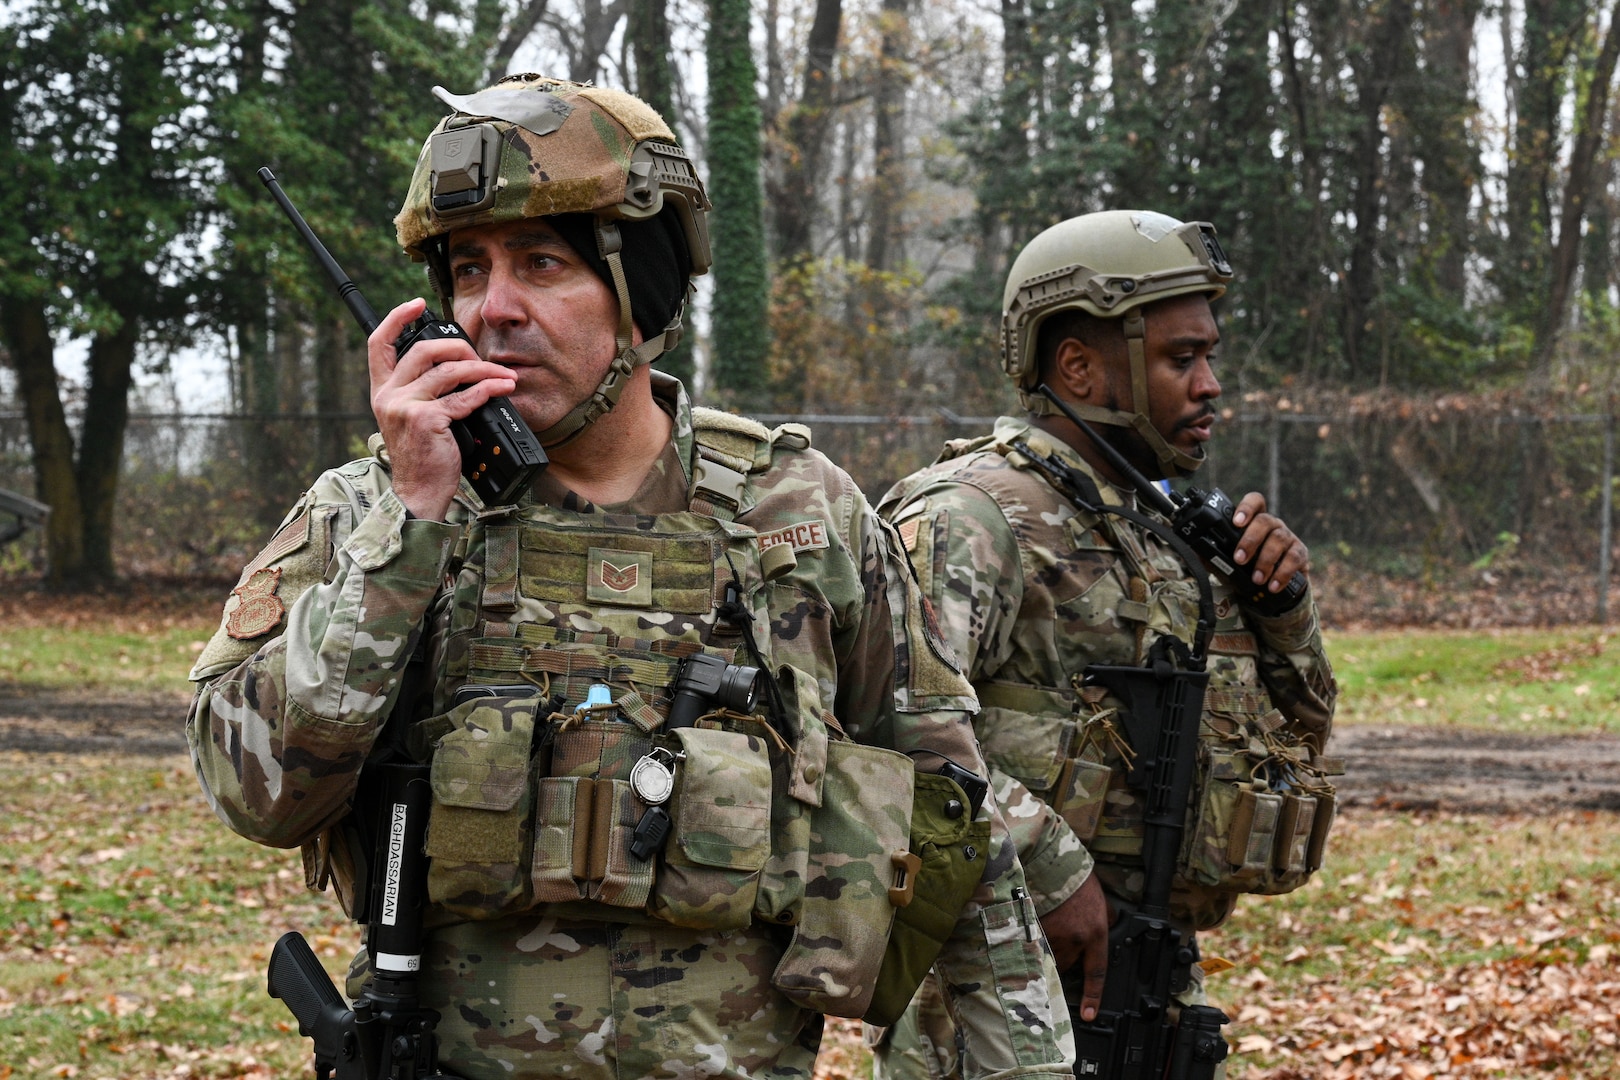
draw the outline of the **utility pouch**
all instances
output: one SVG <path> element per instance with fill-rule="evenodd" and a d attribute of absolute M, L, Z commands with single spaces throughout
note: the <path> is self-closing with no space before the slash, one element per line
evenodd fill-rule
<path fill-rule="evenodd" d="M 1306 873 L 1313 873 L 1321 867 L 1325 853 L 1327 838 L 1336 817 L 1336 798 L 1332 791 L 1316 795 L 1317 804 L 1312 823 L 1311 833 L 1306 856 Z"/>
<path fill-rule="evenodd" d="M 635 828 L 648 807 L 634 792 L 627 778 L 635 763 L 652 749 L 652 739 L 637 726 L 623 721 L 578 717 L 559 722 L 551 753 L 551 774 L 538 781 L 531 880 L 535 902 L 564 902 L 585 899 L 619 907 L 644 908 L 650 896 L 655 872 L 654 861 L 633 858 L 629 849 Z"/>
<path fill-rule="evenodd" d="M 1262 875 L 1270 869 L 1284 797 L 1276 793 L 1256 791 L 1250 788 L 1238 788 L 1232 809 L 1231 826 L 1228 836 L 1226 856 L 1228 864 L 1233 868 L 1233 878 L 1240 881 L 1249 881 Z"/>
<path fill-rule="evenodd" d="M 1083 843 L 1094 839 L 1101 819 L 1113 770 L 1101 763 L 1082 758 L 1072 758 L 1067 761 L 1051 794 L 1050 803 Z"/>
<path fill-rule="evenodd" d="M 754 915 L 758 922 L 784 927 L 793 925 L 800 915 L 809 870 L 812 818 L 821 804 L 831 734 L 820 704 L 820 692 L 814 676 L 792 665 L 779 667 L 777 682 L 792 722 L 793 751 L 776 755 L 772 760 L 771 850 L 760 878 Z"/>
<path fill-rule="evenodd" d="M 482 697 L 463 702 L 443 718 L 449 729 L 438 739 L 433 753 L 430 776 L 433 798 L 425 846 L 429 858 L 428 889 L 430 901 L 469 919 L 492 918 L 527 906 L 527 857 L 531 810 L 531 753 L 540 697 L 532 695 L 521 697 Z"/>
<path fill-rule="evenodd" d="M 671 731 L 678 742 L 676 776 L 668 810 L 673 822 L 649 910 L 653 916 L 689 928 L 730 930 L 745 927 L 751 922 L 762 870 L 771 852 L 771 764 L 765 740 L 757 735 L 699 726 Z"/>
<path fill-rule="evenodd" d="M 1308 853 L 1319 803 L 1313 795 L 1284 794 L 1276 832 L 1276 843 L 1273 855 L 1272 869 L 1281 884 L 1291 882 L 1306 874 Z"/>
<path fill-rule="evenodd" d="M 774 986 L 797 1004 L 817 1012 L 848 1017 L 861 1017 L 870 1006 L 895 910 L 890 890 L 896 883 L 896 868 L 907 858 L 915 775 L 910 758 L 894 751 L 847 741 L 828 742 L 820 805 L 811 812 L 806 879 L 795 930 L 771 979 Z"/>
<path fill-rule="evenodd" d="M 962 787 L 946 776 L 921 772 L 915 776 L 916 791 L 912 809 L 910 852 L 916 862 L 907 861 L 907 880 L 895 886 L 897 910 L 871 1002 L 862 1019 L 876 1026 L 889 1026 L 901 1016 L 947 940 L 952 936 L 961 913 L 982 879 L 989 849 L 990 821 L 973 821 Z"/>

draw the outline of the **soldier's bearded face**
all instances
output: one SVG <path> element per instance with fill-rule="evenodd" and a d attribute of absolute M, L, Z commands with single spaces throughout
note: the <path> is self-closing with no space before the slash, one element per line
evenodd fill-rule
<path fill-rule="evenodd" d="M 1198 294 L 1158 301 L 1143 308 L 1146 335 L 1144 349 L 1148 401 L 1146 411 L 1154 428 L 1172 447 L 1198 457 L 1209 439 L 1216 416 L 1213 403 L 1222 391 L 1213 369 L 1219 333 L 1206 296 Z M 1154 452 L 1132 428 L 1108 427 L 1106 438 L 1139 469 L 1155 479 L 1163 472 Z M 1132 399 L 1128 359 L 1109 367 L 1107 408 L 1121 409 Z"/>
<path fill-rule="evenodd" d="M 547 221 L 539 218 L 458 230 L 449 235 L 449 253 L 454 315 L 481 357 L 513 369 L 518 386 L 509 397 L 530 426 L 540 431 L 554 424 L 596 389 L 616 353 L 617 300 L 609 288 Z"/>

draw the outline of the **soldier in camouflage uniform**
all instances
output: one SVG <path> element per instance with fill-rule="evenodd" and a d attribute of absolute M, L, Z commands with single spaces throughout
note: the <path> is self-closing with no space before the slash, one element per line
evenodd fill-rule
<path fill-rule="evenodd" d="M 692 408 L 678 382 L 646 366 L 677 340 L 691 276 L 708 269 L 705 191 L 663 119 L 625 93 L 523 75 L 464 98 L 435 90 L 452 109 L 425 145 L 396 227 L 404 249 L 428 265 L 435 292 L 472 341 L 426 340 L 401 357 L 391 343 L 425 303 L 396 307 L 369 340 L 373 405 L 381 427 L 370 456 L 325 473 L 297 503 L 226 602 L 221 627 L 198 662 L 187 734 L 201 784 L 217 814 L 236 832 L 268 846 L 303 846 L 308 881 L 354 910 L 359 847 L 350 813 L 363 765 L 402 724 L 410 755 L 432 764 L 428 933 L 421 973 L 423 1004 L 438 1010 L 441 1067 L 469 1080 L 551 1077 L 810 1076 L 825 1014 L 861 1016 L 872 998 L 895 909 L 924 889 L 905 875 L 913 791 L 947 759 L 985 776 L 968 717 L 977 704 L 922 604 L 897 543 L 846 474 L 811 449 L 808 431 Z M 942 934 L 957 1018 L 970 1033 L 970 1076 L 1066 1077 L 1042 966 L 1045 947 L 1009 836 L 989 800 L 951 855 L 969 874 L 966 907 Z M 497 394 L 509 397 L 550 452 L 550 467 L 516 505 L 484 506 L 465 480 L 448 424 Z M 693 724 L 665 726 L 674 686 L 694 656 L 762 669 L 761 705 L 709 702 Z M 650 849 L 637 828 L 666 813 L 668 837 Z M 411 658 L 422 689 L 394 711 Z"/>
<path fill-rule="evenodd" d="M 939 460 L 893 487 L 878 512 L 896 524 L 931 602 L 981 701 L 976 729 L 1071 1000 L 1088 1021 L 1096 1013 L 1106 932 L 1085 894 L 1100 887 L 1112 915 L 1140 899 L 1142 826 L 1138 796 L 1124 784 L 1131 751 L 1113 717 L 1119 703 L 1100 688 L 1078 690 L 1078 677 L 1089 664 L 1141 665 L 1153 640 L 1167 632 L 1191 643 L 1198 597 L 1187 567 L 1157 536 L 1120 518 L 1079 511 L 1014 446 L 1022 444 L 1041 457 L 1054 453 L 1094 479 L 1106 502 L 1142 510 L 1132 489 L 1076 426 L 1033 390 L 1044 381 L 1149 478 L 1185 477 L 1202 463 L 1220 387 L 1211 367 L 1219 334 L 1209 308 L 1232 274 L 1210 228 L 1147 212 L 1117 211 L 1066 220 L 1036 237 L 1016 259 L 1006 287 L 1002 338 L 1005 364 L 1028 415 L 1000 418 L 988 436 L 948 444 Z M 1206 929 L 1224 921 L 1241 892 L 1282 892 L 1299 886 L 1318 863 L 1334 804 L 1321 751 L 1329 735 L 1336 691 L 1311 594 L 1284 613 L 1265 616 L 1234 602 L 1234 591 L 1216 577 L 1217 627 L 1212 641 L 1191 834 L 1183 848 L 1171 910 L 1183 928 Z M 888 1036 L 869 1030 L 883 1078 L 951 1075 L 956 1068 L 956 1038 L 932 979 Z M 1240 572 L 1273 594 L 1308 564 L 1306 546 L 1251 492 L 1237 504 Z M 1197 967 L 1189 1003 L 1202 1000 Z M 1253 820 L 1233 822 L 1243 804 Z"/>

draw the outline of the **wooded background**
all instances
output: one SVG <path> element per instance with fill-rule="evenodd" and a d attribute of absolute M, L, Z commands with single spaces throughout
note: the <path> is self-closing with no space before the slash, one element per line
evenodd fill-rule
<path fill-rule="evenodd" d="M 466 91 L 518 69 L 630 88 L 669 117 L 710 186 L 716 267 L 701 289 L 693 343 L 666 363 L 711 403 L 776 414 L 991 415 L 1009 405 L 994 338 L 1005 268 L 1025 241 L 1056 220 L 1090 210 L 1133 205 L 1215 223 L 1239 275 L 1219 310 L 1224 338 L 1219 372 L 1235 412 L 1311 410 L 1385 433 L 1335 450 L 1327 434 L 1287 450 L 1290 470 L 1314 460 L 1307 539 L 1345 544 L 1371 513 L 1389 517 L 1374 546 L 1401 534 L 1470 560 L 1542 518 L 1547 553 L 1585 561 L 1597 530 L 1560 545 L 1566 517 L 1588 522 L 1613 485 L 1598 469 L 1601 423 L 1565 440 L 1538 417 L 1611 415 L 1620 327 L 1620 194 L 1612 93 L 1620 0 L 1205 0 L 762 0 L 19 0 L 0 11 L 0 357 L 0 485 L 30 491 L 53 508 L 44 545 L 17 558 L 61 585 L 95 583 L 129 569 L 128 532 L 172 520 L 170 543 L 236 558 L 320 469 L 353 456 L 368 404 L 362 339 L 253 175 L 268 164 L 378 309 L 425 291 L 421 274 L 394 247 L 391 223 L 422 139 L 442 111 L 431 85 Z M 177 357 L 225 357 L 232 420 L 190 420 L 188 450 L 126 456 L 126 431 L 168 431 L 130 416 L 174 412 Z M 927 449 L 895 454 L 896 424 L 830 443 L 875 485 L 926 459 Z M 1444 424 L 1400 436 L 1445 394 Z M 63 379 L 58 360 L 88 348 L 84 379 Z M 1241 452 L 1216 444 L 1229 487 Z"/>

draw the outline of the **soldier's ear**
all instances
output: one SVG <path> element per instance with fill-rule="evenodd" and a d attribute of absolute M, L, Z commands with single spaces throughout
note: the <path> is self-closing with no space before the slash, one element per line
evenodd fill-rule
<path fill-rule="evenodd" d="M 1099 351 L 1074 337 L 1066 337 L 1059 342 L 1053 355 L 1051 371 L 1056 388 L 1066 397 L 1081 403 L 1100 403 L 1106 387 L 1105 358 Z"/>

